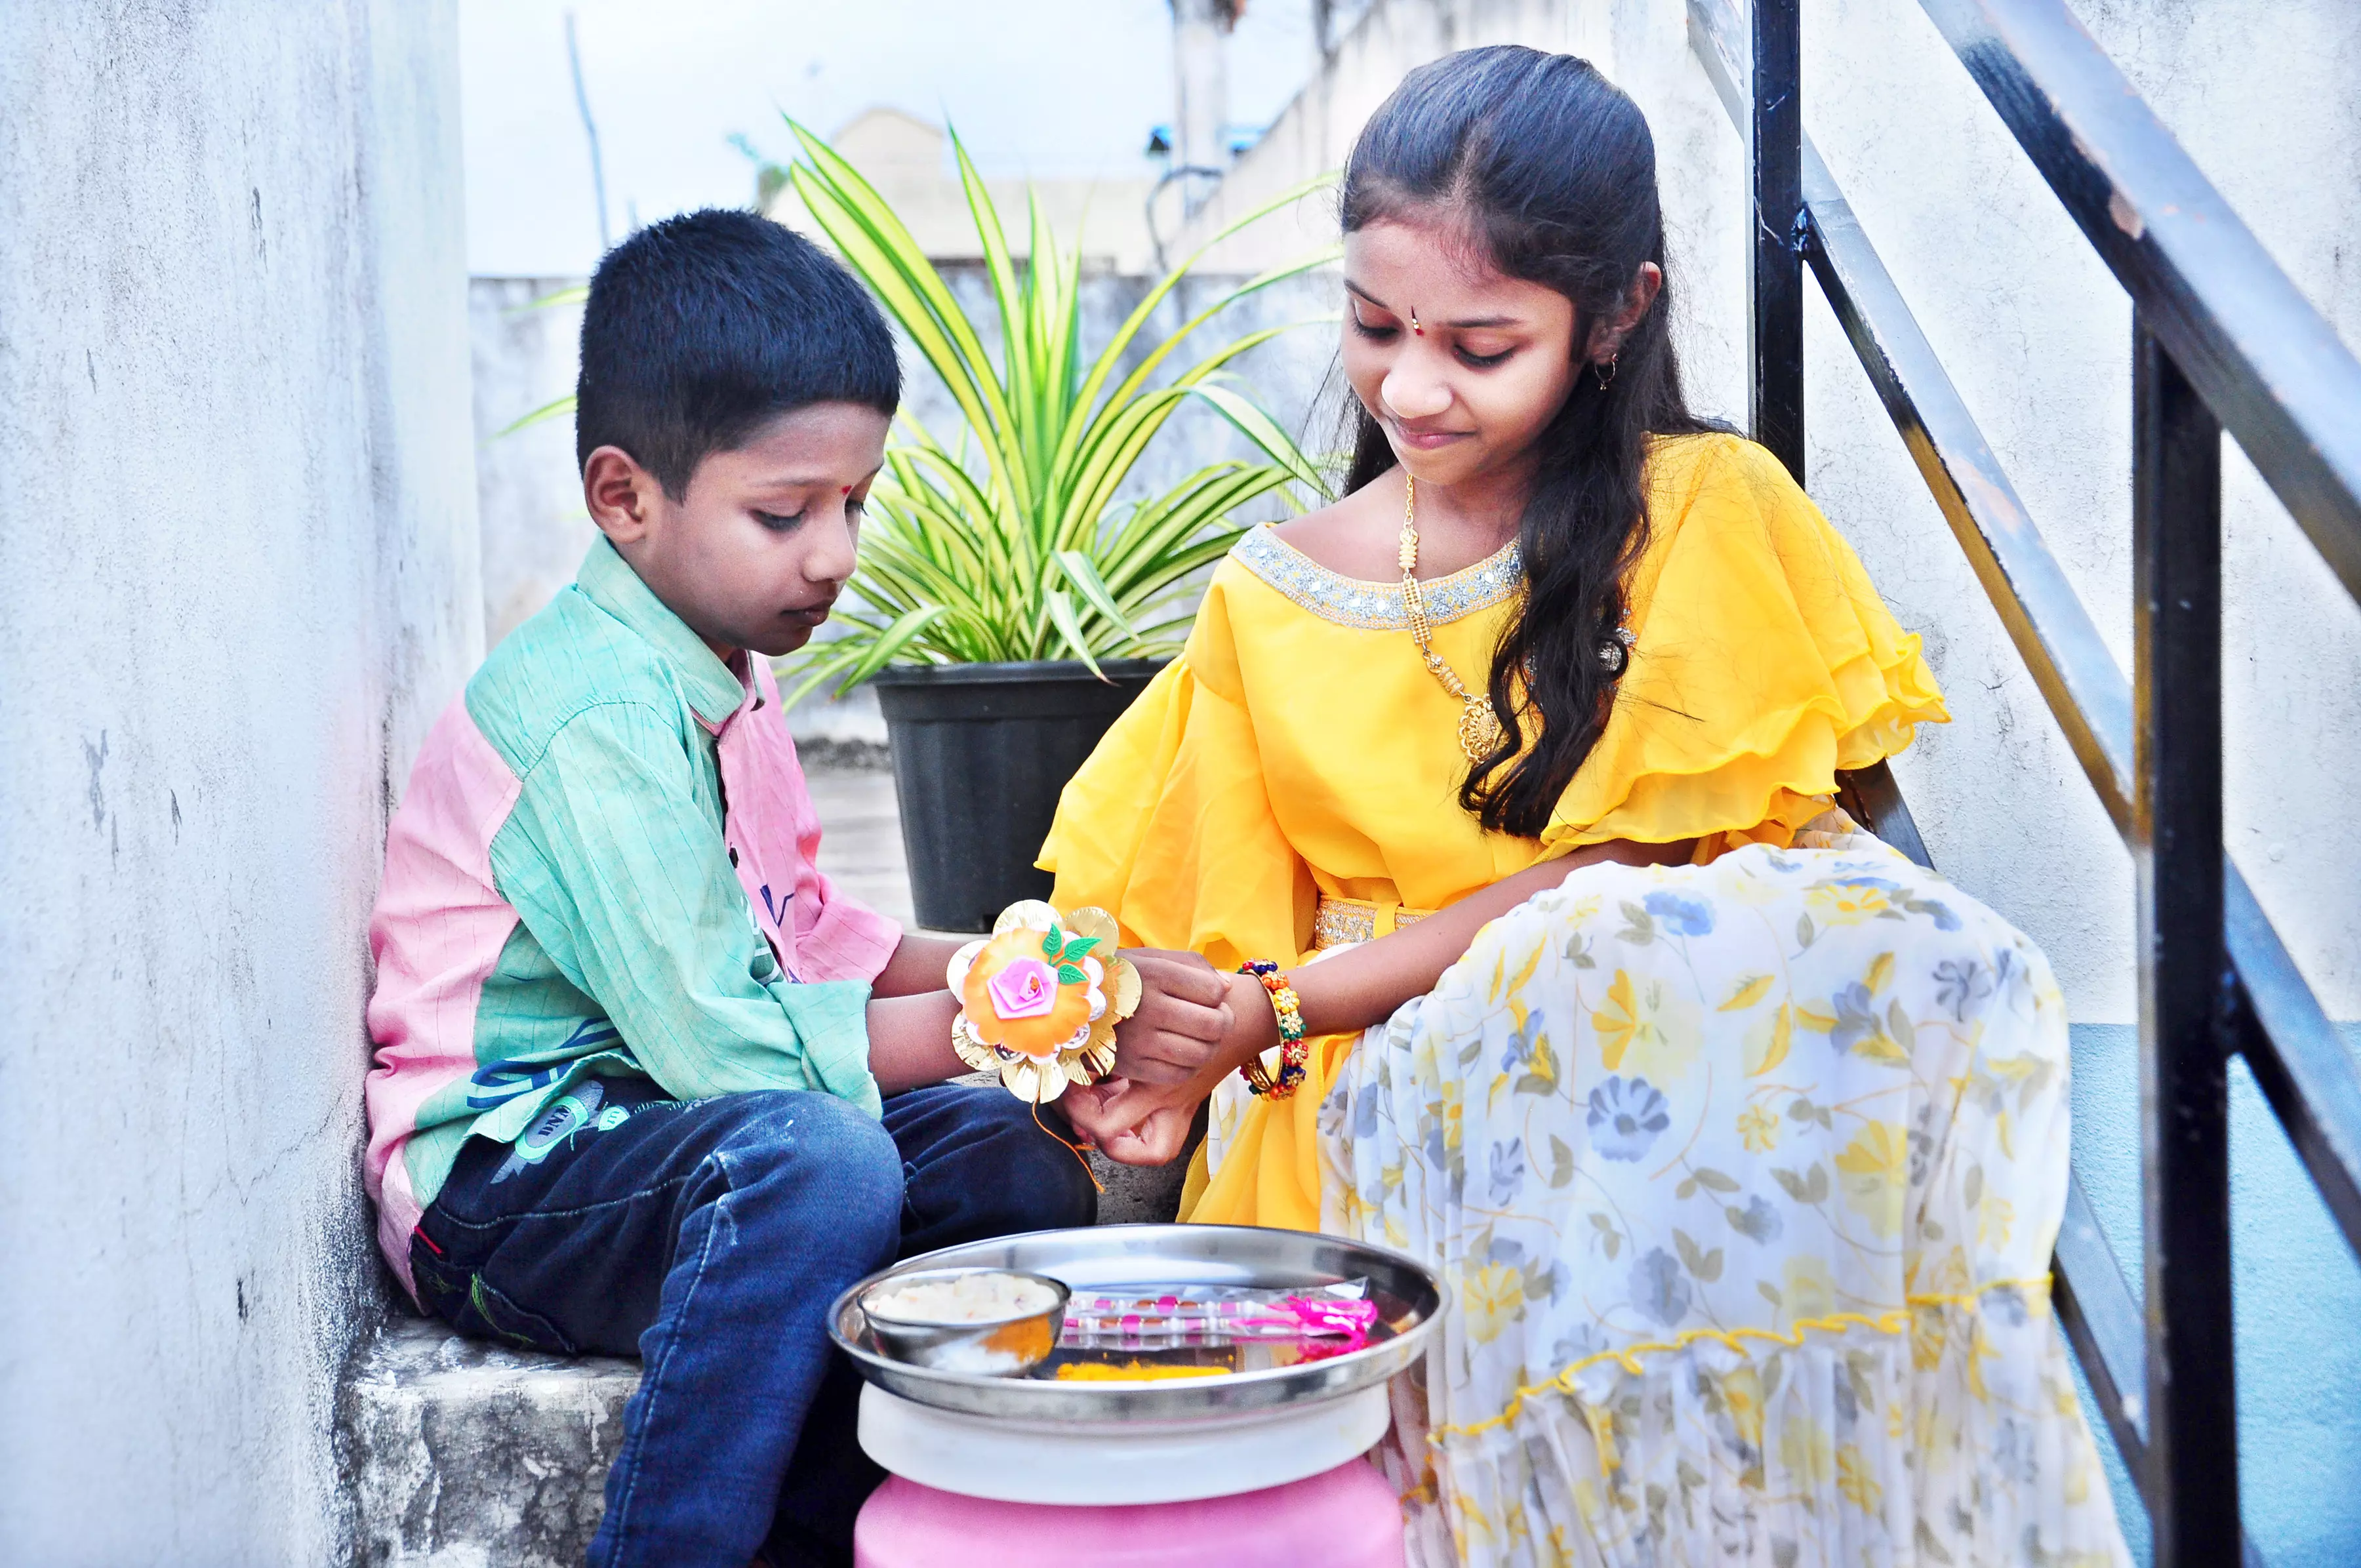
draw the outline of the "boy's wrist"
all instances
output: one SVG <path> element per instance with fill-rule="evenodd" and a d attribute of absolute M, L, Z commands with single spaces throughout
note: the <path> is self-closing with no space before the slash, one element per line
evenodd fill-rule
<path fill-rule="evenodd" d="M 879 996 L 914 995 L 946 989 L 946 970 L 961 944 L 953 939 L 916 934 L 906 929 L 898 943 L 873 981 L 873 992 Z"/>

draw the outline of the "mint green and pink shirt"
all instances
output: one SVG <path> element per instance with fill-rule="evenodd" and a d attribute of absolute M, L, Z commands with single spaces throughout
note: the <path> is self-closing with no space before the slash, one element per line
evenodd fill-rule
<path fill-rule="evenodd" d="M 901 939 L 898 926 L 835 890 L 814 863 L 821 835 L 766 662 L 741 654 L 741 672 L 719 660 L 602 539 L 593 545 L 576 583 L 499 645 L 429 734 L 390 829 L 385 876 L 369 930 L 378 979 L 367 1016 L 377 1059 L 366 1083 L 369 1134 L 364 1170 L 385 1257 L 408 1287 L 410 1235 L 471 1134 L 511 1143 L 585 1076 L 642 1075 L 682 1100 L 769 1088 L 827 1091 L 876 1113 L 880 1092 L 868 1067 L 865 1009 L 872 983 Z"/>

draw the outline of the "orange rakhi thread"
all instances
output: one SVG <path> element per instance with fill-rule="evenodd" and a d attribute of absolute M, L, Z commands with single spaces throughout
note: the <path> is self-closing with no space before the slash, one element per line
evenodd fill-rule
<path fill-rule="evenodd" d="M 1040 1117 L 1040 1102 L 1035 1102 L 1030 1108 L 1037 1128 L 1066 1148 L 1084 1171 L 1097 1194 L 1104 1198 L 1106 1190 L 1096 1175 L 1089 1160 L 1086 1150 L 1090 1146 L 1070 1139 L 1043 1122 Z"/>
<path fill-rule="evenodd" d="M 1106 1075 L 1115 1063 L 1115 1026 L 1137 1010 L 1142 988 L 1137 970 L 1115 952 L 1117 925 L 1103 909 L 1082 908 L 1065 917 L 1046 902 L 1028 900 L 1009 906 L 997 920 L 993 936 L 961 948 L 947 969 L 947 981 L 963 1004 L 952 1024 L 952 1042 L 961 1058 L 976 1069 L 997 1071 L 1009 1091 L 1037 1106 L 1059 1098 L 1069 1083 L 1087 1085 Z"/>

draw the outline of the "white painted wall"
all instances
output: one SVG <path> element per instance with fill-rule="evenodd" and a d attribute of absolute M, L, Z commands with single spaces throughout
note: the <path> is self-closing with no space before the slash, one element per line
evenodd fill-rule
<path fill-rule="evenodd" d="M 0 1179 L 0 1558 L 39 1564 L 330 1563 L 349 1538 L 331 1434 L 336 1374 L 358 1331 L 382 1306 L 358 1182 L 366 938 L 388 814 L 423 729 L 481 652 L 452 0 L 98 6 L 51 1 L 12 6 L 0 45 L 0 452 L 12 493 L 0 543 L 0 1081 L 9 1107 Z"/>
<path fill-rule="evenodd" d="M 1914 0 L 1810 0 L 1805 16 L 1805 122 L 2126 671 L 2130 667 L 2127 302 Z M 1856 545 L 1905 625 L 1922 633 L 1954 713 L 1894 764 L 1938 863 L 2043 942 L 2083 1023 L 2133 1020 L 2132 867 L 1816 290 L 1807 289 L 1809 488 Z M 1184 245 L 1309 174 L 1340 166 L 1365 119 L 1411 66 L 1456 48 L 1511 41 L 1587 55 L 1635 96 L 1655 130 L 1681 307 L 1675 321 L 1694 397 L 1702 407 L 1744 423 L 1743 149 L 1688 48 L 1681 0 L 1378 0 L 1180 242 Z M 2334 1017 L 2361 1017 L 2361 824 L 2351 809 L 2361 768 L 2361 616 L 2233 446 L 2226 468 L 2228 822 L 2231 849 Z M 2348 343 L 2361 343 L 2361 10 L 2347 0 L 2078 0 L 2078 15 Z M 1332 198 L 1226 244 L 1208 264 L 1247 271 L 1334 232 Z"/>
<path fill-rule="evenodd" d="M 1806 124 L 2125 670 L 2130 667 L 2129 305 L 1918 7 L 1905 0 L 1833 0 L 1806 11 Z M 2134 1019 L 2130 866 L 1814 291 L 1808 414 L 1814 493 L 1853 534 L 1905 622 L 1943 636 L 1941 673 L 1957 720 L 1897 766 L 1940 863 L 2037 935 L 2057 959 L 2081 1022 Z M 2361 616 L 2231 442 L 2225 444 L 2225 742 L 2228 845 L 2333 1017 L 2361 1017 L 2361 827 L 2349 808 L 2361 777 Z M 2284 268 L 2351 344 L 2361 344 L 2361 11 L 2345 0 L 2240 0 L 2200 5 L 2082 0 L 2077 13 Z"/>
<path fill-rule="evenodd" d="M 575 390 L 582 306 L 535 303 L 583 284 L 582 278 L 476 278 L 469 280 L 467 302 L 476 465 L 481 540 L 484 640 L 488 648 L 540 609 L 576 576 L 595 532 L 583 499 L 571 412 L 521 429 L 509 428 L 530 413 Z"/>

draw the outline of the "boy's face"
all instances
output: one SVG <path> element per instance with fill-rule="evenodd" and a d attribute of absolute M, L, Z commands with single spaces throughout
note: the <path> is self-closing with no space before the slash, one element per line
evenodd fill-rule
<path fill-rule="evenodd" d="M 672 500 L 653 477 L 618 447 L 599 446 L 584 466 L 585 496 L 593 520 L 653 592 L 724 660 L 740 648 L 773 657 L 800 649 L 822 622 L 853 568 L 861 510 L 883 461 L 889 418 L 866 406 L 834 402 L 807 405 L 777 417 L 738 448 L 708 454 L 694 471 L 683 499 Z"/>

